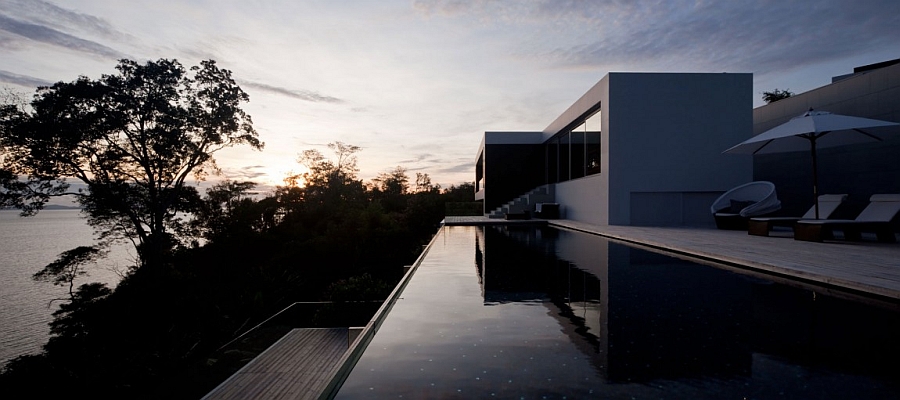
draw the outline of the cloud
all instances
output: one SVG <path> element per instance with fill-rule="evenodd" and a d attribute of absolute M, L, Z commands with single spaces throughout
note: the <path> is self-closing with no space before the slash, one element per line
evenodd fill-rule
<path fill-rule="evenodd" d="M 456 0 L 415 0 L 412 4 L 414 10 L 426 15 L 436 15 L 453 16 L 472 12 L 476 5 L 474 1 Z"/>
<path fill-rule="evenodd" d="M 126 57 L 123 53 L 99 43 L 74 36 L 44 25 L 37 24 L 13 18 L 0 14 L 0 31 L 2 31 L 38 42 L 82 52 L 93 54 L 112 59 L 117 59 Z"/>
<path fill-rule="evenodd" d="M 39 21 L 43 24 L 62 27 L 72 27 L 89 32 L 95 33 L 110 38 L 121 38 L 125 34 L 115 29 L 112 25 L 102 18 L 65 9 L 49 2 L 37 0 L 28 0 L 24 1 L 19 1 L 9 2 L 12 9 L 16 9 L 16 12 L 22 15 L 27 15 L 32 22 Z"/>
<path fill-rule="evenodd" d="M 406 164 L 417 163 L 425 161 L 434 157 L 434 156 L 435 155 L 426 153 L 424 154 L 415 155 L 414 158 L 400 161 L 399 162 L 400 165 Z"/>
<path fill-rule="evenodd" d="M 0 82 L 29 87 L 48 86 L 52 85 L 54 83 L 44 80 L 25 75 L 18 74 L 0 69 Z"/>
<path fill-rule="evenodd" d="M 265 171 L 266 167 L 262 165 L 255 165 L 253 166 L 247 166 L 236 169 L 230 169 L 223 171 L 223 176 L 227 179 L 238 181 L 251 180 L 267 176 Z"/>
<path fill-rule="evenodd" d="M 474 161 L 470 161 L 468 162 L 462 163 L 439 169 L 438 171 L 441 173 L 473 173 L 474 176 Z"/>
<path fill-rule="evenodd" d="M 639 8 L 625 6 L 601 10 L 598 18 L 579 21 L 601 33 L 577 45 L 559 47 L 546 54 L 562 64 L 586 66 L 610 65 L 611 59 L 620 64 L 634 64 L 646 61 L 674 64 L 683 68 L 714 68 L 721 71 L 737 69 L 760 73 L 790 70 L 843 57 L 863 54 L 871 48 L 890 46 L 900 34 L 900 1 L 852 3 L 833 1 L 812 4 L 787 2 L 719 2 L 697 3 L 664 2 L 651 7 Z"/>
<path fill-rule="evenodd" d="M 313 102 L 335 103 L 337 104 L 344 103 L 344 100 L 329 96 L 319 94 L 315 92 L 304 90 L 294 90 L 256 82 L 244 81 L 240 81 L 240 84 L 244 86 L 282 95 L 301 100 Z"/>
<path fill-rule="evenodd" d="M 520 20 L 525 16 L 533 11 L 533 5 L 540 5 L 540 2 L 534 3 L 518 1 L 490 0 L 415 0 L 412 4 L 414 11 L 427 16 L 438 16 L 451 17 L 462 16 L 469 17 L 474 16 L 480 21 L 503 20 L 511 21 Z M 553 5 L 555 0 L 552 0 Z"/>
<path fill-rule="evenodd" d="M 462 23 L 506 26 L 509 32 L 522 32 L 522 28 L 531 26 L 534 33 L 522 35 L 508 51 L 521 60 L 537 60 L 556 67 L 592 69 L 627 68 L 634 70 L 646 65 L 656 69 L 675 70 L 744 71 L 758 73 L 783 72 L 838 59 L 862 55 L 874 50 L 900 49 L 900 2 L 893 0 L 863 0 L 851 2 L 836 0 L 808 2 L 758 1 L 743 2 L 673 1 L 630 1 L 618 0 L 598 2 L 571 0 L 550 0 L 524 2 L 509 0 L 416 0 L 412 6 L 422 15 L 458 19 Z"/>

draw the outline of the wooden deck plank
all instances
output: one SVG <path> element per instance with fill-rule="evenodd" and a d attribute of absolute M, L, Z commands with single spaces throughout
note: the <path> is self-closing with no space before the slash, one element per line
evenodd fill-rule
<path fill-rule="evenodd" d="M 347 328 L 335 328 L 331 329 L 294 329 L 206 395 L 203 399 L 215 400 L 232 399 L 307 399 L 318 398 L 333 375 L 342 356 L 347 350 L 349 342 L 349 333 Z"/>

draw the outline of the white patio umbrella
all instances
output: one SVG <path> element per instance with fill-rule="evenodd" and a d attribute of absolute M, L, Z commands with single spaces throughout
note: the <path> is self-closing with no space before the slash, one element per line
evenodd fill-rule
<path fill-rule="evenodd" d="M 760 154 L 799 151 L 810 151 L 812 156 L 813 180 L 813 191 L 815 202 L 815 217 L 819 220 L 817 176 L 817 147 L 828 147 L 875 141 L 882 141 L 882 138 L 870 132 L 865 132 L 860 129 L 895 126 L 899 123 L 835 114 L 824 111 L 815 111 L 811 108 L 806 112 L 793 118 L 787 122 L 751 138 L 724 151 L 724 153 L 749 154 Z"/>

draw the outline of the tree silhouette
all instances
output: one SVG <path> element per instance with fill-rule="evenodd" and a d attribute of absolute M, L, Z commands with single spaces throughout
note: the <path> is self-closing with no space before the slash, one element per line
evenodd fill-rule
<path fill-rule="evenodd" d="M 56 261 L 52 262 L 43 269 L 33 275 L 33 279 L 40 281 L 51 281 L 57 286 L 68 285 L 68 291 L 71 301 L 75 301 L 76 297 L 74 289 L 74 282 L 76 278 L 87 274 L 83 267 L 86 264 L 94 262 L 96 259 L 104 255 L 105 251 L 92 246 L 80 246 L 74 249 L 66 251 L 60 254 Z"/>
<path fill-rule="evenodd" d="M 86 77 L 39 88 L 29 108 L 7 103 L 0 107 L 0 149 L 2 156 L 0 182 L 3 186 L 4 203 L 22 208 L 24 215 L 34 215 L 53 196 L 73 194 L 88 216 L 88 223 L 100 232 L 101 243 L 124 238 L 134 242 L 142 266 L 155 263 L 178 243 L 186 228 L 178 213 L 188 212 L 200 202 L 195 188 L 185 185 L 190 177 L 201 180 L 218 170 L 212 154 L 227 147 L 246 144 L 255 149 L 263 148 L 248 116 L 240 106 L 250 98 L 233 80 L 230 71 L 218 68 L 213 60 L 203 61 L 188 71 L 176 60 L 159 59 L 142 65 L 130 60 L 121 60 L 117 66 L 118 73 L 92 80 Z M 69 192 L 67 178 L 86 183 L 86 189 Z M 24 181 L 10 180 L 10 176 L 27 177 Z"/>
<path fill-rule="evenodd" d="M 414 192 L 418 193 L 425 192 L 430 192 L 436 190 L 440 190 L 440 185 L 436 185 L 432 184 L 429 174 L 417 172 L 416 177 L 415 183 Z"/>
<path fill-rule="evenodd" d="M 385 194 L 392 195 L 400 195 L 407 194 L 409 189 L 409 178 L 406 173 L 406 169 L 400 166 L 398 166 L 387 172 L 380 173 L 377 177 L 372 179 L 373 182 L 376 189 Z"/>
<path fill-rule="evenodd" d="M 776 88 L 772 91 L 764 91 L 762 98 L 767 104 L 780 100 L 791 97 L 794 93 L 790 92 L 789 89 L 781 90 Z"/>

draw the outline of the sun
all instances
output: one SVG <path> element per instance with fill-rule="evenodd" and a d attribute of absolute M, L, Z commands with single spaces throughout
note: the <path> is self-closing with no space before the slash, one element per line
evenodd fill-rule
<path fill-rule="evenodd" d="M 258 171 L 262 174 L 253 180 L 259 184 L 271 187 L 282 186 L 287 185 L 286 180 L 289 176 L 301 174 L 306 171 L 306 168 L 294 162 L 282 163 L 267 165 Z M 296 183 L 302 186 L 303 182 L 301 181 Z"/>

